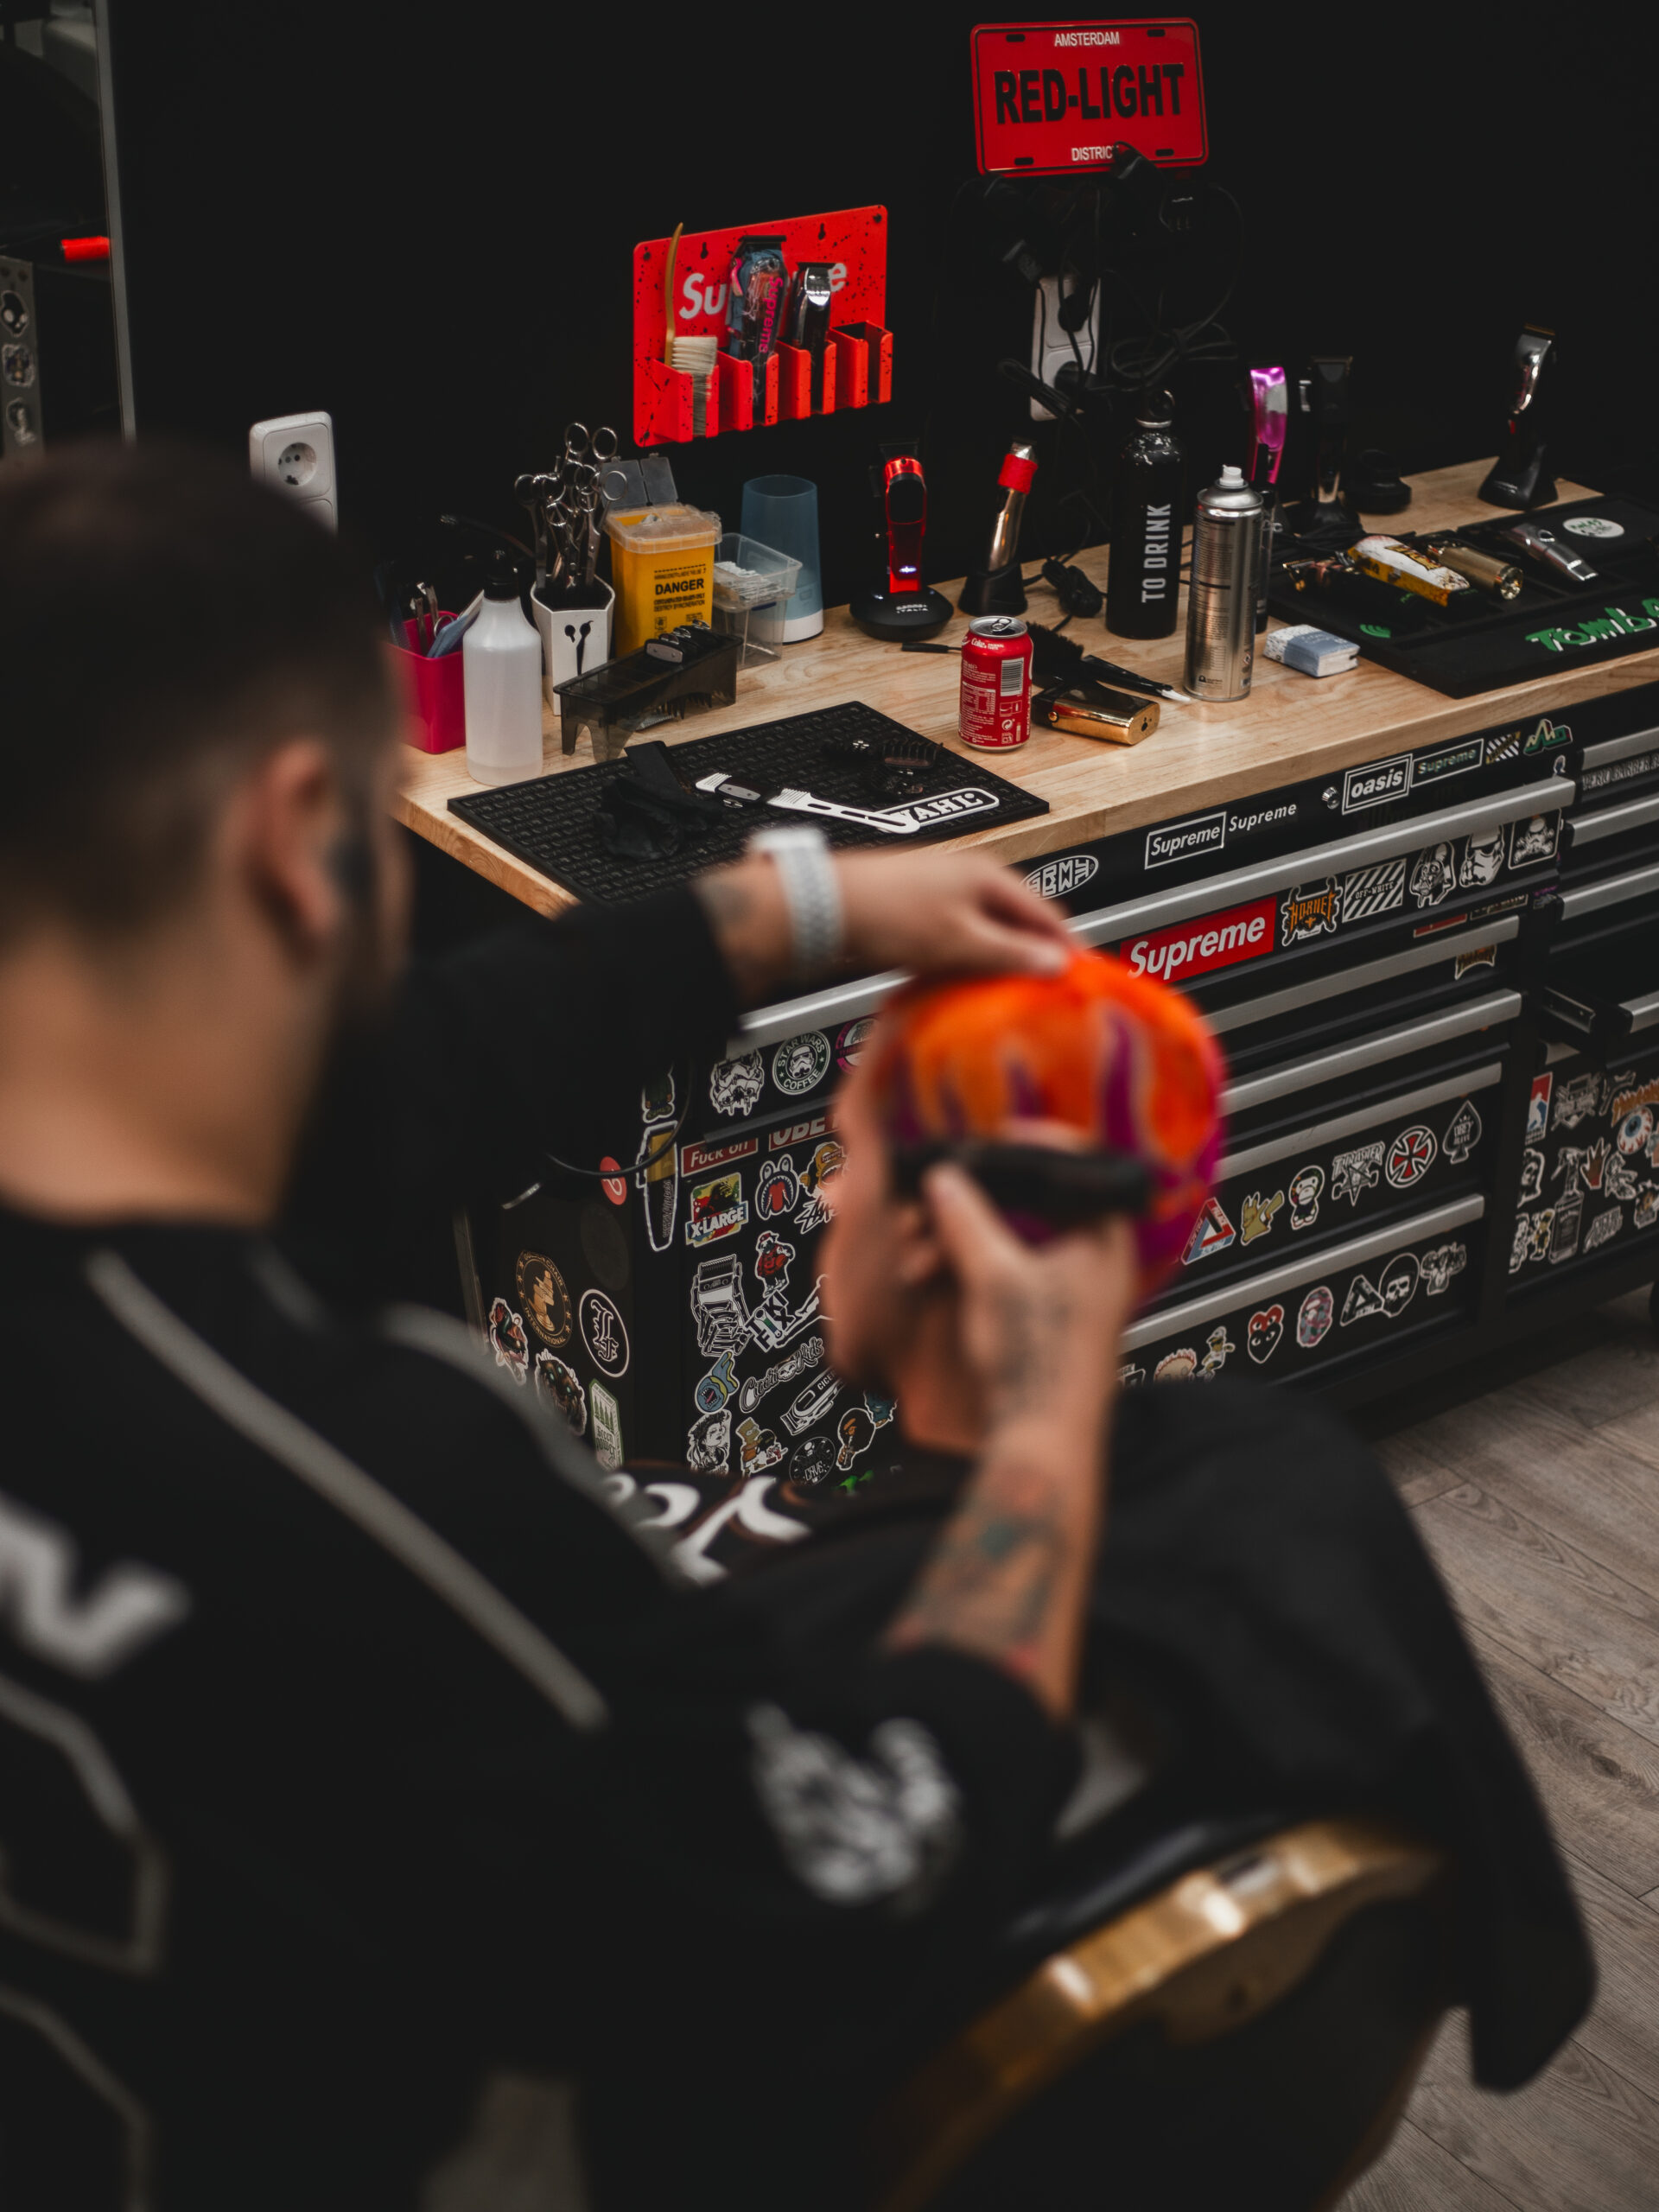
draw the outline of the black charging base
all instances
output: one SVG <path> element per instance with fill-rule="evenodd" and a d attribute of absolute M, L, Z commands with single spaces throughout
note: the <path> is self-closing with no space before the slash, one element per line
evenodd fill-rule
<path fill-rule="evenodd" d="M 1546 448 L 1541 443 L 1529 461 L 1521 463 L 1500 459 L 1480 486 L 1478 496 L 1483 502 L 1513 510 L 1526 511 L 1554 503 L 1559 495 L 1557 483 L 1544 472 Z"/>
<path fill-rule="evenodd" d="M 1018 563 L 1010 563 L 994 572 L 974 572 L 967 577 L 957 603 L 961 611 L 973 616 L 1015 615 L 1027 612 L 1027 601 Z"/>
<path fill-rule="evenodd" d="M 937 590 L 925 588 L 896 594 L 882 588 L 859 595 L 851 601 L 849 611 L 855 620 L 871 635 L 884 640 L 904 642 L 930 637 L 945 626 L 954 613 L 950 601 Z"/>
<path fill-rule="evenodd" d="M 1281 509 L 1285 528 L 1294 535 L 1302 546 L 1319 551 L 1344 551 L 1366 532 L 1366 524 L 1350 512 L 1339 501 L 1306 500 Z"/>

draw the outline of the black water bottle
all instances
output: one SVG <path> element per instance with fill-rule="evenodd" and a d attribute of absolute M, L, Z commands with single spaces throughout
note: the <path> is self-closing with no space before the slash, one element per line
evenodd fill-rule
<path fill-rule="evenodd" d="M 1109 561 L 1105 620 L 1110 632 L 1131 639 L 1170 636 L 1176 629 L 1182 539 L 1184 451 L 1173 432 L 1173 404 L 1166 391 L 1143 391 L 1137 407 L 1136 429 L 1119 455 L 1112 491 Z"/>

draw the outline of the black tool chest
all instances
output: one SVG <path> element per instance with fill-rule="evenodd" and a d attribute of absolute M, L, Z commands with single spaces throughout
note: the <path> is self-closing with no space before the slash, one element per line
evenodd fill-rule
<path fill-rule="evenodd" d="M 1650 1279 L 1659 1268 L 1659 685 L 1443 742 L 1050 855 L 1020 872 L 1069 910 L 1079 937 L 1185 988 L 1215 1024 L 1229 1058 L 1228 1135 L 1214 1192 L 1176 1274 L 1125 1337 L 1126 1381 L 1239 1372 L 1358 1402 Z M 829 1373 L 814 1263 L 824 1179 L 838 1158 L 830 1096 L 893 979 L 843 983 L 749 1015 L 721 1063 L 671 1070 L 642 1097 L 639 1136 L 658 1160 L 595 1192 L 556 1172 L 511 1207 L 472 1222 L 480 1317 L 514 1378 L 575 1414 L 624 1484 L 664 1462 L 656 1503 L 711 1567 L 747 1537 L 769 1540 L 879 1467 L 893 1410 Z M 559 1284 L 532 1311 L 529 1256 L 556 1269 Z"/>

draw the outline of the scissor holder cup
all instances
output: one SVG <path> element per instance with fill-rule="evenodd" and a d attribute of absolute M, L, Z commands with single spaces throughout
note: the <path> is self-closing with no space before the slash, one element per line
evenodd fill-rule
<path fill-rule="evenodd" d="M 709 624 L 712 612 L 712 575 L 715 545 L 721 535 L 720 517 L 678 503 L 640 508 L 609 508 L 604 525 L 612 544 L 612 574 L 616 590 L 615 652 L 626 657 L 655 637 L 694 620 Z"/>
<path fill-rule="evenodd" d="M 615 594 L 609 584 L 598 581 L 563 592 L 544 585 L 536 586 L 531 594 L 531 611 L 543 645 L 543 693 L 548 704 L 556 709 L 556 687 L 597 669 L 610 660 Z"/>
<path fill-rule="evenodd" d="M 459 748 L 466 743 L 466 727 L 463 660 L 459 650 L 435 661 L 418 649 L 418 624 L 407 620 L 403 626 L 408 645 L 388 648 L 407 688 L 411 711 L 405 718 L 405 742 L 425 753 L 437 753 Z M 445 622 L 454 616 L 444 610 L 437 619 Z"/>

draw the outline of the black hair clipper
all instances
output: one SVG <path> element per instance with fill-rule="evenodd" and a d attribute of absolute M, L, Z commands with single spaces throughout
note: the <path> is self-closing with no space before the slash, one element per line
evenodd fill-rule
<path fill-rule="evenodd" d="M 1116 1213 L 1138 1217 L 1150 1204 L 1150 1182 L 1144 1163 L 1129 1154 L 1102 1151 L 1072 1152 L 1050 1147 L 967 1140 L 954 1142 L 940 1141 L 893 1147 L 893 1183 L 900 1197 L 918 1196 L 922 1177 L 928 1168 L 947 1160 L 961 1166 L 977 1182 L 1001 1212 L 1033 1217 L 1057 1230 L 1073 1229 Z"/>
<path fill-rule="evenodd" d="M 1478 497 L 1488 504 L 1526 511 L 1556 500 L 1557 483 L 1545 473 L 1547 416 L 1553 391 L 1556 349 L 1554 332 L 1528 324 L 1517 341 L 1515 356 L 1515 385 L 1499 458 L 1480 487 Z"/>

